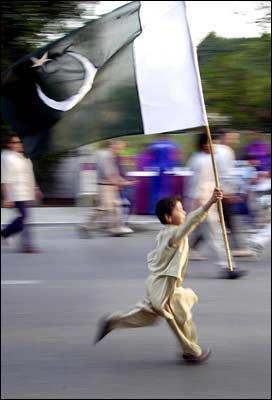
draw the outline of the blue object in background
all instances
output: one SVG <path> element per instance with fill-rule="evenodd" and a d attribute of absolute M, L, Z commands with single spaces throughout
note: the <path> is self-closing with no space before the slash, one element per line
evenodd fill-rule
<path fill-rule="evenodd" d="M 155 205 L 160 198 L 173 194 L 173 181 L 172 176 L 164 173 L 178 166 L 181 164 L 180 155 L 179 145 L 164 135 L 159 137 L 156 141 L 149 143 L 147 147 L 147 151 L 149 155 L 149 160 L 148 169 L 159 172 L 157 176 L 153 176 L 150 180 L 150 189 L 148 205 L 148 214 L 154 214 Z"/>

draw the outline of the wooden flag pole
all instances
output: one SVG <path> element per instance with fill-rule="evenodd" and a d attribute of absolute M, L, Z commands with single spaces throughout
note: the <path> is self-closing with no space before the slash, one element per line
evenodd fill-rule
<path fill-rule="evenodd" d="M 229 270 L 232 272 L 233 268 L 231 256 L 228 239 L 227 236 L 223 211 L 222 201 L 220 199 L 218 202 L 218 208 L 221 225 L 222 229 L 223 237 L 225 245 L 226 252 Z M 215 160 L 213 144 L 209 127 L 207 124 L 206 129 L 210 150 L 212 161 L 213 168 L 215 177 L 216 187 L 220 187 L 219 179 Z"/>

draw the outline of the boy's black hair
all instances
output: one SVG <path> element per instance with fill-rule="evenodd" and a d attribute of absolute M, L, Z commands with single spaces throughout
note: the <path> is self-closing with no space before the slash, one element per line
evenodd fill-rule
<path fill-rule="evenodd" d="M 166 214 L 170 216 L 174 207 L 175 207 L 177 202 L 181 202 L 182 200 L 180 195 L 173 195 L 162 198 L 158 201 L 156 205 L 155 210 L 156 215 L 162 224 L 167 224 L 167 222 L 165 219 L 165 214 Z"/>

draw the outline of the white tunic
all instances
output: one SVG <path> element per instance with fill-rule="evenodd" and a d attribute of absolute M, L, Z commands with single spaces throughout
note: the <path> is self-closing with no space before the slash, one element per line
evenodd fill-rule
<path fill-rule="evenodd" d="M 202 203 L 207 202 L 215 186 L 215 181 L 212 163 L 211 156 L 210 154 L 202 152 L 196 152 L 189 160 L 187 165 L 192 172 L 193 172 L 193 176 L 191 177 L 187 195 L 191 199 L 198 199 Z"/>
<path fill-rule="evenodd" d="M 224 193 L 228 194 L 235 193 L 235 177 L 233 176 L 233 172 L 235 165 L 235 154 L 231 147 L 226 145 L 220 144 L 214 144 L 215 154 L 215 158 L 219 176 L 220 180 L 220 184 L 224 192 Z"/>
<path fill-rule="evenodd" d="M 157 237 L 157 245 L 155 249 L 147 255 L 148 267 L 150 274 L 146 282 L 146 286 L 147 296 L 153 307 L 167 317 L 172 318 L 164 308 L 171 295 L 168 291 L 173 289 L 171 282 L 170 286 L 168 280 L 170 276 L 177 279 L 172 280 L 177 288 L 183 281 L 187 267 L 189 250 L 188 239 L 188 234 L 194 230 L 198 224 L 200 224 L 209 214 L 201 207 L 188 214 L 184 223 L 178 226 L 174 225 L 166 225 L 159 233 Z"/>
<path fill-rule="evenodd" d="M 35 199 L 35 180 L 32 163 L 30 159 L 26 158 L 21 154 L 14 151 L 10 151 L 6 150 L 1 153 L 1 184 L 7 184 L 7 200 L 12 201 L 30 201 Z"/>

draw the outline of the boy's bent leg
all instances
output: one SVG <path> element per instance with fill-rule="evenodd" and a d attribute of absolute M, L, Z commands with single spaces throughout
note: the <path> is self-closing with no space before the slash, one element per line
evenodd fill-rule
<path fill-rule="evenodd" d="M 122 328 L 131 328 L 142 327 L 151 325 L 155 324 L 158 320 L 159 316 L 156 312 L 148 302 L 144 301 L 135 305 L 130 311 L 122 313 L 115 313 L 110 316 L 111 325 L 111 329 Z"/>
<path fill-rule="evenodd" d="M 197 357 L 201 355 L 202 351 L 200 347 L 196 342 L 197 341 L 188 339 L 182 329 L 178 324 L 175 318 L 173 316 L 173 319 L 167 319 L 167 322 L 173 332 L 177 338 L 181 345 L 183 350 L 184 354 L 189 354 Z M 169 307 L 168 312 L 170 312 L 170 308 Z"/>
<path fill-rule="evenodd" d="M 191 289 L 184 289 L 176 286 L 178 283 L 176 277 L 166 276 L 162 276 L 151 282 L 149 288 L 150 298 L 153 306 L 157 311 L 161 315 L 165 318 L 168 324 L 180 343 L 184 352 L 184 353 L 193 355 L 194 356 L 199 356 L 202 352 L 200 347 L 198 346 L 194 327 L 191 318 L 191 308 L 197 301 L 197 297 Z"/>
<path fill-rule="evenodd" d="M 134 328 L 147 326 L 155 324 L 158 320 L 159 316 L 152 308 L 146 300 L 144 302 L 136 304 L 136 306 L 127 312 L 114 313 L 107 317 L 102 320 L 96 337 L 95 342 L 96 343 L 103 339 L 106 335 L 114 329 L 121 328 Z"/>
<path fill-rule="evenodd" d="M 197 336 L 195 328 L 192 319 L 191 309 L 193 305 L 197 302 L 197 297 L 194 292 L 190 289 L 186 289 L 179 287 L 175 291 L 170 301 L 166 306 L 168 311 L 172 315 L 173 319 L 167 319 L 167 322 L 181 344 L 183 349 L 183 352 L 188 355 L 197 356 L 197 357 L 201 355 L 202 351 L 200 347 L 197 343 Z"/>

